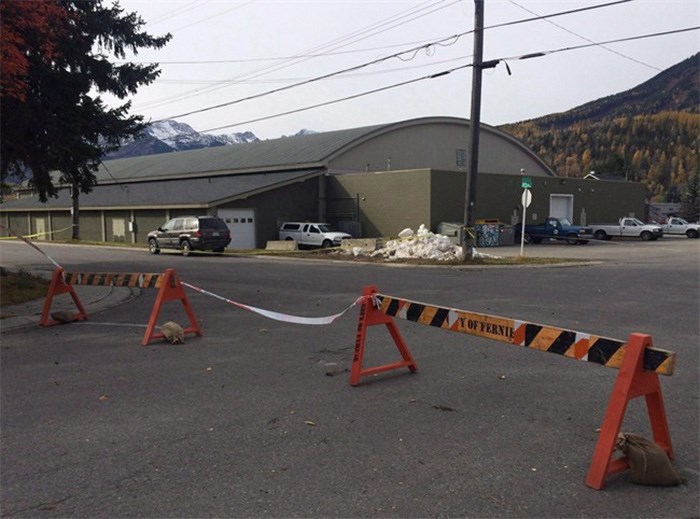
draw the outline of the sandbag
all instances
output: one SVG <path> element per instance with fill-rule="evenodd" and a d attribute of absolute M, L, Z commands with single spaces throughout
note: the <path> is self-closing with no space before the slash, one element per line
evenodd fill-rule
<path fill-rule="evenodd" d="M 57 311 L 52 313 L 51 314 L 51 318 L 58 322 L 63 323 L 68 323 L 72 322 L 76 320 L 75 316 L 72 312 L 66 311 Z"/>
<path fill-rule="evenodd" d="M 166 340 L 170 341 L 173 344 L 184 344 L 184 329 L 178 324 L 172 321 L 168 321 L 159 327 L 161 332 Z"/>
<path fill-rule="evenodd" d="M 630 468 L 632 482 L 643 485 L 668 486 L 674 486 L 685 482 L 684 481 L 664 450 L 655 443 L 639 435 L 628 433 L 619 434 L 618 447 L 625 455 Z"/>

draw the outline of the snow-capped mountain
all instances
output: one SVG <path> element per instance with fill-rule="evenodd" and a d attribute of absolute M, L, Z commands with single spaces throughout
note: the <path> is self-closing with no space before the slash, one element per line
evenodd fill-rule
<path fill-rule="evenodd" d="M 260 140 L 251 132 L 240 132 L 227 135 L 215 135 L 200 133 L 187 124 L 172 120 L 165 120 L 152 123 L 145 128 L 141 137 L 124 143 L 121 148 L 108 154 L 106 158 L 111 159 L 197 149 L 218 146 L 254 142 Z"/>

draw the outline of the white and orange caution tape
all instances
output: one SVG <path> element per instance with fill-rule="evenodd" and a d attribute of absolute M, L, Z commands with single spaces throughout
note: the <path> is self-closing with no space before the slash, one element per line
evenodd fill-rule
<path fill-rule="evenodd" d="M 0 228 L 2 228 L 9 231 L 10 235 L 15 237 L 23 241 L 39 252 L 52 262 L 58 269 L 63 267 L 58 263 L 50 256 L 45 252 L 33 243 L 27 238 L 23 236 L 16 232 L 6 228 L 0 224 Z"/>
<path fill-rule="evenodd" d="M 305 317 L 281 313 L 263 309 L 240 303 L 192 285 L 181 281 L 182 285 L 198 292 L 215 298 L 238 307 L 258 314 L 270 319 L 290 323 L 308 325 L 328 325 L 332 323 L 363 300 L 364 296 L 360 297 L 342 311 L 334 315 L 318 317 Z"/>

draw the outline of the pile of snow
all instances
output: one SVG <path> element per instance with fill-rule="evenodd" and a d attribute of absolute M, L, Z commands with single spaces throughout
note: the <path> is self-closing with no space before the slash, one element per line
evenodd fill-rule
<path fill-rule="evenodd" d="M 372 257 L 382 257 L 388 260 L 403 259 L 407 258 L 414 259 L 426 259 L 442 261 L 459 260 L 462 256 L 462 248 L 452 243 L 447 236 L 431 233 L 422 223 L 416 232 L 409 228 L 402 230 L 399 234 L 399 239 L 388 241 L 384 247 L 371 253 Z"/>
<path fill-rule="evenodd" d="M 373 257 L 380 257 L 390 261 L 400 259 L 425 259 L 441 261 L 462 260 L 462 247 L 454 244 L 448 237 L 440 234 L 433 234 L 422 223 L 416 232 L 409 228 L 400 231 L 398 239 L 388 241 L 385 246 L 370 253 L 360 247 L 353 247 L 349 252 L 355 256 L 366 255 Z M 498 256 L 479 252 L 474 248 L 471 258 L 501 258 Z"/>

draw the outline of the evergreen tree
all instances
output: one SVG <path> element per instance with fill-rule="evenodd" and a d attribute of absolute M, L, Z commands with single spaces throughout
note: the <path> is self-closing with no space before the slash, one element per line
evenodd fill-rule
<path fill-rule="evenodd" d="M 108 54 L 123 61 L 129 51 L 135 54 L 142 48 L 161 48 L 170 40 L 171 34 L 156 38 L 141 30 L 145 22 L 135 13 L 125 13 L 118 3 L 106 8 L 101 0 L 88 1 L 45 0 L 40 2 L 2 1 L 0 5 L 2 40 L 3 88 L 0 97 L 0 122 L 2 134 L 0 161 L 0 181 L 5 182 L 8 177 L 28 178 L 39 194 L 40 200 L 45 202 L 48 196 L 57 196 L 57 184 L 73 185 L 74 216 L 77 220 L 77 198 L 80 191 L 87 193 L 95 183 L 95 174 L 103 154 L 119 147 L 121 139 L 137 135 L 144 127 L 143 116 L 129 114 L 130 101 L 110 110 L 103 102 L 99 94 L 108 93 L 122 99 L 136 93 L 139 87 L 153 82 L 160 73 L 157 64 L 111 63 Z M 5 72 L 9 68 L 12 73 L 5 82 Z M 57 178 L 50 177 L 53 171 L 60 172 Z M 77 225 L 73 236 L 77 239 Z"/>
<path fill-rule="evenodd" d="M 695 222 L 700 221 L 700 173 L 696 170 L 694 174 L 691 175 L 684 191 L 681 196 L 681 210 L 682 216 L 691 222 Z"/>

